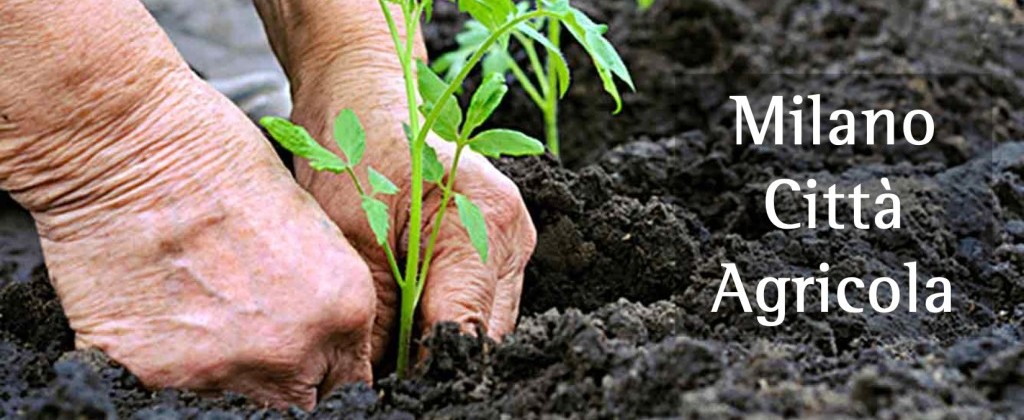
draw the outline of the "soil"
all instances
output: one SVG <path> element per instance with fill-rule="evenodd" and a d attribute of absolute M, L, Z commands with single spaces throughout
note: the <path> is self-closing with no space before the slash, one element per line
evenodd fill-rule
<path fill-rule="evenodd" d="M 910 0 L 897 5 L 885 0 L 661 0 L 647 13 L 638 13 L 632 0 L 576 2 L 597 20 L 610 23 L 610 37 L 631 67 L 640 93 L 627 95 L 625 111 L 615 118 L 579 48 L 569 48 L 576 84 L 562 106 L 563 160 L 547 157 L 499 161 L 499 167 L 518 183 L 540 233 L 537 252 L 528 269 L 519 329 L 500 344 L 459 334 L 452 326 L 441 326 L 425 344 L 432 352 L 416 380 L 379 379 L 374 388 L 356 384 L 334 392 L 313 412 L 265 410 L 240 396 L 200 397 L 183 390 L 146 391 L 130 373 L 95 352 L 73 351 L 73 338 L 47 280 L 23 214 L 0 218 L 0 411 L 5 416 L 92 418 L 456 417 L 461 418 L 533 417 L 626 418 L 652 416 L 731 418 L 741 417 L 1020 418 L 1024 411 L 1024 5 L 1006 0 Z M 736 146 L 732 95 L 747 95 L 763 107 L 771 95 L 822 94 L 825 116 L 833 109 L 927 109 L 937 122 L 934 140 L 926 146 Z M 917 312 L 910 312 L 905 295 L 896 312 L 877 313 L 868 306 L 866 293 L 851 297 L 862 313 L 838 311 L 834 288 L 829 292 L 830 312 L 794 312 L 795 291 L 786 290 L 787 316 L 782 327 L 764 328 L 732 298 L 710 312 L 727 262 L 736 263 L 750 296 L 763 276 L 820 276 L 819 263 L 830 263 L 829 278 L 892 276 L 904 291 L 908 290 L 907 261 L 917 261 L 919 278 L 947 277 L 952 285 L 951 313 L 931 314 L 921 309 L 928 294 L 919 287 Z M 878 180 L 885 177 L 901 200 L 902 227 L 896 230 L 777 229 L 766 219 L 764 193 L 769 182 L 780 178 L 817 179 L 819 194 L 835 183 L 842 192 L 861 184 L 873 196 L 884 192 Z M 540 118 L 525 97 L 514 94 L 494 124 L 540 133 Z M 432 53 L 448 48 L 458 24 L 450 5 L 444 2 L 427 34 Z M 806 212 L 800 193 L 781 194 L 776 206 L 783 220 L 804 220 Z M 840 220 L 851 224 L 849 203 L 837 207 Z M 819 293 L 811 286 L 806 306 L 818 309 Z M 827 206 L 817 207 L 818 221 L 828 220 Z"/>

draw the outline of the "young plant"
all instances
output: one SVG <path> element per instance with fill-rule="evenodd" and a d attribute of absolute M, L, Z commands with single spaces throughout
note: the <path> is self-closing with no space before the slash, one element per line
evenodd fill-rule
<path fill-rule="evenodd" d="M 321 145 L 303 128 L 281 118 L 267 117 L 260 121 L 274 139 L 297 156 L 307 159 L 314 170 L 347 175 L 361 196 L 361 206 L 378 243 L 385 254 L 400 290 L 401 300 L 397 369 L 399 377 L 407 375 L 414 315 L 424 287 L 442 222 L 451 199 L 455 202 L 461 222 L 482 261 L 488 260 L 488 240 L 486 224 L 481 211 L 469 198 L 453 191 L 460 160 L 467 149 L 490 157 L 534 155 L 544 153 L 543 143 L 522 133 L 505 129 L 479 130 L 501 103 L 509 89 L 501 73 L 488 74 L 473 95 L 467 109 L 463 110 L 455 96 L 474 67 L 496 48 L 507 50 L 510 37 L 524 37 L 547 49 L 552 76 L 547 88 L 561 96 L 569 86 L 569 73 L 556 42 L 539 33 L 535 27 L 539 21 L 548 21 L 550 26 L 564 25 L 590 52 L 609 90 L 621 105 L 611 74 L 629 81 L 628 71 L 604 36 L 605 28 L 594 23 L 565 0 L 544 1 L 534 9 L 514 5 L 511 0 L 457 0 L 459 8 L 479 23 L 479 41 L 471 52 L 460 61 L 458 69 L 446 82 L 427 66 L 413 57 L 414 38 L 401 39 L 400 33 L 417 33 L 421 20 L 429 21 L 433 4 L 432 0 L 377 0 L 389 27 L 397 58 L 401 64 L 408 107 L 408 120 L 404 126 L 411 156 L 408 246 L 402 268 L 389 241 L 389 208 L 378 196 L 399 193 L 396 185 L 370 166 L 366 168 L 369 189 L 358 176 L 366 145 L 365 132 L 353 110 L 342 110 L 334 122 L 334 137 L 341 155 L 336 154 Z M 428 237 L 422 238 L 424 182 L 441 186 L 442 201 Z M 455 145 L 455 155 L 447 171 L 426 141 L 430 132 Z M 388 4 L 398 5 L 404 19 L 404 30 L 400 30 Z"/>
<path fill-rule="evenodd" d="M 616 103 L 615 114 L 621 110 L 621 97 L 613 78 L 619 78 L 635 91 L 634 84 L 625 65 L 612 45 L 603 36 L 607 29 L 605 25 L 596 24 L 582 12 L 569 6 L 567 1 L 540 1 L 539 10 L 563 11 L 560 17 L 544 15 L 530 19 L 509 31 L 511 38 L 520 44 L 529 62 L 529 70 L 523 68 L 509 51 L 511 46 L 507 39 L 493 44 L 487 50 L 482 67 L 484 76 L 497 73 L 502 75 L 511 72 L 527 94 L 540 110 L 544 118 L 546 142 L 551 153 L 557 156 L 560 152 L 558 123 L 559 100 L 565 94 L 569 84 L 569 69 L 560 50 L 563 25 L 592 57 L 606 90 Z M 457 49 L 442 56 L 434 63 L 433 70 L 445 73 L 446 80 L 453 81 L 465 67 L 468 61 L 483 45 L 491 29 L 483 22 L 475 19 L 467 21 L 462 32 L 456 36 Z M 515 7 L 520 16 L 530 13 L 528 3 L 522 2 Z M 640 0 L 642 6 L 652 0 Z M 540 53 L 541 49 L 545 50 L 543 60 Z"/>

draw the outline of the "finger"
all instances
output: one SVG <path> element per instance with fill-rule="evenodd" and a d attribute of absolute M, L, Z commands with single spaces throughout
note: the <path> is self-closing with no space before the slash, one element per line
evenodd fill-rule
<path fill-rule="evenodd" d="M 328 309 L 314 325 L 318 327 L 309 333 L 320 339 L 316 341 L 322 350 L 323 364 L 317 367 L 315 361 L 321 357 L 314 357 L 307 361 L 307 368 L 322 369 L 322 375 L 316 389 L 318 400 L 326 397 L 337 387 L 343 384 L 357 382 L 372 383 L 373 375 L 371 365 L 373 327 L 377 314 L 375 305 L 370 304 L 377 294 L 371 279 L 372 272 L 362 259 L 357 257 L 346 267 L 337 267 L 339 274 L 343 273 L 346 278 L 344 282 L 338 282 L 339 289 L 328 294 L 323 301 Z"/>
<path fill-rule="evenodd" d="M 383 361 L 388 353 L 392 336 L 391 332 L 395 330 L 398 316 L 397 311 L 399 307 L 399 294 L 397 290 L 397 285 L 389 265 L 376 259 L 367 259 L 371 272 L 376 291 L 376 317 L 372 328 L 370 360 L 376 365 Z"/>
<path fill-rule="evenodd" d="M 532 223 L 516 186 L 491 168 L 485 160 L 471 158 L 465 162 L 469 174 L 485 174 L 489 176 L 469 176 L 459 179 L 456 188 L 476 203 L 484 215 L 488 231 L 489 253 L 487 261 L 481 261 L 472 245 L 455 209 L 449 209 L 436 250 L 435 263 L 431 266 L 423 298 L 423 317 L 427 328 L 441 321 L 457 321 L 465 332 L 475 332 L 478 325 L 492 337 L 499 338 L 513 329 L 517 315 L 523 275 L 526 263 L 532 253 L 536 238 Z"/>
<path fill-rule="evenodd" d="M 372 381 L 371 355 L 372 347 L 371 343 L 372 331 L 376 316 L 375 298 L 377 293 L 373 284 L 369 267 L 350 245 L 342 252 L 333 255 L 325 249 L 322 256 L 329 259 L 331 265 L 324 269 L 334 274 L 333 281 L 318 285 L 320 290 L 306 310 L 312 312 L 300 326 L 299 335 L 304 335 L 312 339 L 309 352 L 298 351 L 299 357 L 304 353 L 309 354 L 304 360 L 289 360 L 289 364 L 303 370 L 311 370 L 317 374 L 312 376 L 315 394 L 318 399 L 325 397 L 338 386 L 348 383 Z M 297 313 L 305 310 L 296 308 Z M 300 374 L 299 379 L 308 377 Z"/>
<path fill-rule="evenodd" d="M 329 361 L 326 374 L 317 389 L 317 399 L 321 400 L 326 397 L 339 386 L 350 383 L 359 382 L 372 383 L 373 375 L 371 366 L 372 342 L 371 334 L 367 333 L 355 337 L 351 334 L 338 334 L 334 340 L 334 355 Z"/>
<path fill-rule="evenodd" d="M 377 243 L 376 238 L 367 221 L 365 214 L 359 204 L 360 195 L 353 185 L 314 171 L 308 165 L 297 160 L 295 165 L 297 180 L 307 188 L 341 230 L 369 268 L 376 293 L 375 301 L 377 311 L 371 341 L 371 360 L 375 363 L 384 360 L 391 342 L 391 333 L 396 328 L 398 301 L 397 285 L 383 247 Z M 392 209 L 407 207 L 405 197 L 389 196 L 380 198 Z M 397 214 L 390 220 L 391 226 L 400 226 L 403 222 Z M 395 229 L 392 229 L 389 241 L 393 243 L 397 242 Z M 360 181 L 365 185 L 369 182 L 365 178 Z"/>
<path fill-rule="evenodd" d="M 442 223 L 433 256 L 432 264 L 429 268 L 420 306 L 423 332 L 428 334 L 437 323 L 448 321 L 457 323 L 464 333 L 475 333 L 479 327 L 486 331 L 495 294 L 496 275 L 493 269 L 482 261 L 470 243 L 468 235 L 460 224 L 456 210 L 451 207 Z M 432 229 L 432 223 L 425 228 L 427 236 Z"/>
<path fill-rule="evenodd" d="M 488 334 L 497 341 L 514 330 L 518 314 L 526 266 L 536 246 L 536 231 L 531 218 L 518 190 L 506 193 L 511 196 L 503 201 L 505 208 L 502 212 L 505 216 L 502 224 L 496 227 L 498 234 L 492 247 L 498 251 L 494 265 L 497 276 L 496 292 L 489 322 Z"/>
<path fill-rule="evenodd" d="M 357 382 L 371 383 L 373 375 L 371 365 L 373 346 L 374 326 L 379 313 L 377 306 L 369 303 L 375 302 L 379 294 L 372 281 L 374 270 L 350 248 L 349 252 L 345 254 L 350 263 L 336 268 L 338 274 L 345 276 L 344 281 L 334 283 L 339 288 L 327 294 L 323 302 L 328 309 L 315 324 L 320 328 L 314 335 L 320 338 L 319 342 L 325 356 L 324 372 L 317 389 L 318 398 L 326 397 L 336 387 L 342 384 Z M 341 258 L 332 259 L 337 263 Z"/>
<path fill-rule="evenodd" d="M 536 240 L 536 233 L 531 220 L 527 219 L 528 228 L 524 230 L 520 240 L 524 241 L 518 246 L 512 247 L 508 260 L 500 264 L 497 279 L 496 291 L 489 322 L 488 335 L 497 341 L 501 340 L 503 336 L 514 331 L 519 312 L 525 269 L 534 248 Z"/>

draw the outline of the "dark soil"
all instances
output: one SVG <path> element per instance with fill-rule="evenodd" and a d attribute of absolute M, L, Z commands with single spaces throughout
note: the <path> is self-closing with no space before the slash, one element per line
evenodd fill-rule
<path fill-rule="evenodd" d="M 577 48 L 567 55 L 576 65 L 574 89 L 563 105 L 563 164 L 549 157 L 500 162 L 500 167 L 519 184 L 540 232 L 537 253 L 528 269 L 519 330 L 500 344 L 460 335 L 444 326 L 426 344 L 433 352 L 416 381 L 379 380 L 375 387 L 349 386 L 331 395 L 312 413 L 266 411 L 230 394 L 213 400 L 178 391 L 146 392 L 131 374 L 93 352 L 78 352 L 41 266 L 34 269 L 15 255 L 34 254 L 17 216 L 1 219 L 16 234 L 0 235 L 0 250 L 23 249 L 0 256 L 0 415 L 44 417 L 355 417 L 609 417 L 669 416 L 733 418 L 758 414 L 770 417 L 1013 418 L 1024 416 L 1024 9 L 1007 0 L 783 0 L 660 0 L 649 13 L 636 13 L 633 1 L 578 1 L 598 20 L 610 23 L 610 36 L 632 68 L 640 94 L 627 95 L 625 111 L 618 118 Z M 926 109 L 936 118 L 935 140 L 925 147 L 735 146 L 732 95 L 748 95 L 761 110 L 771 95 L 822 94 L 824 115 L 835 109 Z M 831 288 L 829 312 L 795 313 L 795 292 L 788 288 L 786 322 L 778 328 L 763 327 L 732 298 L 715 314 L 710 311 L 727 262 L 736 263 L 749 295 L 763 276 L 820 276 L 819 263 L 830 263 L 829 278 L 893 276 L 906 294 L 908 261 L 917 261 L 920 282 L 939 275 L 952 281 L 952 313 L 931 314 L 922 310 L 927 293 L 919 286 L 917 312 L 910 313 L 906 296 L 895 313 L 873 313 L 863 292 L 851 298 L 864 313 L 840 312 Z M 886 176 L 901 199 L 902 229 L 775 229 L 764 212 L 766 185 L 781 177 L 818 180 L 818 194 L 834 183 L 844 192 L 861 183 L 873 196 L 882 192 L 878 180 Z M 496 123 L 540 133 L 539 117 L 524 96 L 514 96 Z M 450 7 L 440 7 L 428 37 L 433 52 L 446 49 L 455 26 Z M 781 194 L 777 206 L 783 220 L 804 220 L 802 193 Z M 819 292 L 811 287 L 806 306 L 818 309 Z M 839 205 L 840 221 L 851 223 L 849 203 Z M 827 206 L 818 206 L 817 220 L 827 222 Z"/>

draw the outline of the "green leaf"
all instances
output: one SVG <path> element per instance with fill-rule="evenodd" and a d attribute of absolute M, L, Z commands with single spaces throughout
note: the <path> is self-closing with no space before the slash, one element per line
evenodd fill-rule
<path fill-rule="evenodd" d="M 406 137 L 407 142 L 410 146 L 411 148 L 411 145 L 414 139 L 414 133 L 412 132 L 412 128 L 405 122 L 403 122 L 402 125 L 403 131 Z"/>
<path fill-rule="evenodd" d="M 629 86 L 631 90 L 635 91 L 635 86 L 630 74 L 625 64 L 614 47 L 609 41 L 599 34 L 595 32 L 587 32 L 588 43 L 591 47 L 594 55 L 598 56 L 602 63 Z"/>
<path fill-rule="evenodd" d="M 439 103 L 449 86 L 432 70 L 421 61 L 418 61 L 418 83 L 419 91 L 424 103 L 420 110 L 427 114 L 433 112 L 434 105 Z M 448 95 L 438 118 L 432 127 L 434 132 L 447 141 L 457 141 L 459 127 L 462 122 L 463 114 L 454 95 Z"/>
<path fill-rule="evenodd" d="M 282 118 L 274 117 L 265 117 L 260 120 L 260 125 L 266 129 L 273 139 L 295 155 L 307 159 L 314 170 L 340 173 L 349 168 L 348 164 L 338 156 L 315 141 L 306 129 Z"/>
<path fill-rule="evenodd" d="M 471 140 L 468 144 L 471 149 L 483 155 L 494 158 L 497 158 L 503 155 L 514 156 L 539 155 L 544 153 L 544 147 L 541 142 L 518 131 L 502 129 L 496 129 L 483 132 Z"/>
<path fill-rule="evenodd" d="M 444 166 L 439 160 L 435 149 L 428 144 L 424 143 L 423 154 L 423 172 L 424 180 L 434 183 L 440 183 L 443 178 L 445 170 Z M 407 124 L 403 123 L 403 129 L 404 129 L 411 153 L 412 147 L 413 136 L 411 132 L 411 128 Z"/>
<path fill-rule="evenodd" d="M 607 32 L 607 26 L 602 24 L 598 24 L 591 19 L 583 12 L 578 9 L 568 6 L 568 14 L 577 25 L 583 29 L 582 33 L 589 32 L 595 32 L 602 35 Z"/>
<path fill-rule="evenodd" d="M 460 11 L 469 13 L 472 18 L 480 22 L 488 28 L 494 30 L 498 28 L 504 23 L 518 10 L 511 0 L 458 0 Z"/>
<path fill-rule="evenodd" d="M 631 89 L 636 90 L 628 71 L 615 49 L 602 35 L 607 31 L 607 26 L 595 23 L 582 12 L 569 6 L 567 2 L 557 0 L 557 6 L 563 14 L 562 22 L 569 31 L 590 55 L 601 79 L 605 90 L 616 102 L 616 113 L 620 112 L 622 107 L 621 95 L 613 79 L 617 76 L 629 85 Z"/>
<path fill-rule="evenodd" d="M 398 187 L 385 176 L 370 166 L 368 169 L 369 176 L 369 180 L 375 194 L 378 193 L 387 195 L 391 195 L 395 194 L 399 191 Z"/>
<path fill-rule="evenodd" d="M 462 31 L 455 36 L 458 47 L 454 50 L 444 54 L 434 61 L 431 66 L 434 71 L 442 75 L 445 82 L 450 82 L 463 70 L 469 59 L 482 45 L 490 35 L 488 28 L 476 20 L 470 20 L 465 23 Z M 509 60 L 511 59 L 506 51 L 508 42 L 498 42 L 493 44 L 485 55 L 480 65 L 482 69 L 482 74 L 486 76 L 495 73 L 506 74 L 510 68 Z"/>
<path fill-rule="evenodd" d="M 570 71 L 564 57 L 558 52 L 549 50 L 550 63 L 554 66 L 555 72 L 557 78 L 559 91 L 559 98 L 564 97 L 568 91 L 571 81 Z"/>
<path fill-rule="evenodd" d="M 550 64 L 555 70 L 559 88 L 559 97 L 563 97 L 567 92 L 571 82 L 570 70 L 562 53 L 550 40 L 535 29 L 524 23 L 517 28 L 517 30 L 542 45 L 547 50 Z"/>
<path fill-rule="evenodd" d="M 456 194 L 455 199 L 461 221 L 464 227 L 467 232 L 471 242 L 480 257 L 482 262 L 486 263 L 488 258 L 488 235 L 486 223 L 482 213 L 479 208 L 467 197 L 461 194 Z"/>
<path fill-rule="evenodd" d="M 478 21 L 470 20 L 465 23 L 462 31 L 455 38 L 458 45 L 457 49 L 451 52 L 445 54 L 435 60 L 432 66 L 435 71 L 439 73 L 444 73 L 444 80 L 449 82 L 453 80 L 457 75 L 465 66 L 468 60 L 482 45 L 489 35 L 488 29 Z"/>
<path fill-rule="evenodd" d="M 516 17 L 518 17 L 529 12 L 530 12 L 532 5 L 527 1 L 521 1 L 515 4 L 516 12 Z"/>
<path fill-rule="evenodd" d="M 390 216 L 388 207 L 384 202 L 365 195 L 362 199 L 362 207 L 367 218 L 369 224 L 376 238 L 378 245 L 384 245 L 388 238 L 388 232 L 390 225 Z"/>
<path fill-rule="evenodd" d="M 644 11 L 650 8 L 653 4 L 655 0 L 638 0 L 638 4 L 641 10 Z"/>
<path fill-rule="evenodd" d="M 559 13 L 564 13 L 569 12 L 570 8 L 568 0 L 542 0 L 543 5 L 544 9 L 554 12 Z"/>
<path fill-rule="evenodd" d="M 486 77 L 494 74 L 498 74 L 504 76 L 507 74 L 511 67 L 510 63 L 512 59 L 506 50 L 497 44 L 494 44 L 485 56 L 480 65 L 482 74 Z"/>
<path fill-rule="evenodd" d="M 508 91 L 508 87 L 505 83 L 504 76 L 500 74 L 494 73 L 487 77 L 482 84 L 473 95 L 467 114 L 466 122 L 463 128 L 462 136 L 467 137 L 471 136 L 473 131 L 486 121 L 500 104 Z"/>
<path fill-rule="evenodd" d="M 471 17 L 473 21 L 479 22 L 485 29 L 485 35 L 489 36 L 500 28 L 503 24 L 512 19 L 518 14 L 520 9 L 514 4 L 512 0 L 458 0 L 460 11 L 468 13 Z M 503 33 L 499 38 L 495 46 L 507 50 L 509 39 L 509 33 Z M 474 52 L 480 48 L 473 48 Z M 482 43 L 483 39 L 479 41 Z"/>
<path fill-rule="evenodd" d="M 457 142 L 458 138 L 459 126 L 461 122 L 461 110 L 460 113 L 460 119 L 451 118 L 453 114 L 442 112 L 434 123 L 432 129 L 433 132 L 443 139 L 450 142 Z M 427 115 L 431 114 L 434 108 L 432 103 L 422 105 L 419 109 L 422 114 Z"/>
<path fill-rule="evenodd" d="M 433 11 L 433 0 L 424 0 L 422 3 L 424 17 L 424 21 L 429 23 L 432 19 Z M 648 0 L 646 1 L 652 1 Z M 643 1 L 645 0 L 640 0 Z"/>
<path fill-rule="evenodd" d="M 437 156 L 436 150 L 428 144 L 424 144 L 423 155 L 423 172 L 424 180 L 437 184 L 441 183 L 445 173 L 444 165 L 441 163 Z"/>
<path fill-rule="evenodd" d="M 335 121 L 334 130 L 334 136 L 339 148 L 344 154 L 348 161 L 350 167 L 357 166 L 362 160 L 365 152 L 366 142 L 366 134 L 356 114 L 350 109 L 345 109 L 339 113 Z"/>

